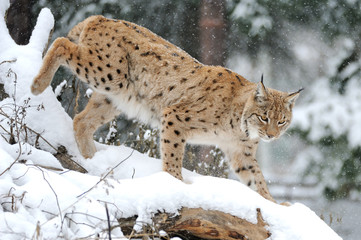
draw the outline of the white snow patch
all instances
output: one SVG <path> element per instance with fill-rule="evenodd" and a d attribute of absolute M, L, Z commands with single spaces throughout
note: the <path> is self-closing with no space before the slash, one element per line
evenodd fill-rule
<path fill-rule="evenodd" d="M 67 81 L 65 80 L 64 80 L 55 88 L 54 93 L 56 97 L 60 96 L 63 90 L 67 85 Z"/>

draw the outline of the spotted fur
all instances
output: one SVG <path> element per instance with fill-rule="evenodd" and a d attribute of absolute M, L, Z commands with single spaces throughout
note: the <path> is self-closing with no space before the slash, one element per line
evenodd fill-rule
<path fill-rule="evenodd" d="M 39 94 L 47 88 L 60 64 L 69 68 L 95 91 L 85 109 L 74 118 L 74 128 L 76 140 L 81 153 L 86 158 L 91 158 L 96 151 L 93 139 L 93 133 L 101 125 L 109 121 L 122 112 L 130 118 L 135 118 L 161 129 L 161 151 L 163 162 L 163 170 L 182 180 L 181 170 L 185 144 L 190 143 L 218 145 L 228 157 L 232 168 L 242 181 L 268 199 L 273 200 L 269 193 L 262 173 L 255 158 L 258 143 L 260 139 L 268 141 L 279 137 L 289 126 L 292 115 L 292 108 L 299 92 L 289 94 L 264 87 L 263 82 L 255 84 L 228 69 L 218 66 L 208 66 L 202 64 L 177 47 L 146 29 L 131 22 L 107 19 L 101 16 L 93 16 L 78 24 L 71 30 L 66 38 L 59 38 L 55 40 L 45 57 L 39 73 L 35 78 L 31 89 L 34 94 Z"/>

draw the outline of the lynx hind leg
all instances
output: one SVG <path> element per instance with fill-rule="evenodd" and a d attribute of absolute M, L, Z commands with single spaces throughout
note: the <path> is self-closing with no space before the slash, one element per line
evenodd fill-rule
<path fill-rule="evenodd" d="M 229 155 L 230 160 L 230 164 L 232 168 L 235 172 L 242 183 L 243 183 L 252 189 L 256 191 L 262 196 L 270 201 L 275 202 L 269 191 L 265 180 L 257 161 L 255 157 L 256 151 L 257 146 L 242 146 L 237 148 L 237 151 L 233 152 Z"/>
<path fill-rule="evenodd" d="M 120 111 L 116 109 L 110 100 L 103 95 L 98 93 L 94 92 L 89 101 L 85 109 L 74 117 L 74 122 L 73 120 L 75 138 L 78 146 L 79 150 L 84 158 L 90 158 L 94 156 L 96 149 L 93 138 L 93 135 L 97 128 L 113 119 L 116 116 L 120 114 Z"/>
<path fill-rule="evenodd" d="M 74 26 L 69 32 L 67 36 L 67 38 L 71 41 L 78 44 L 80 36 L 83 31 L 83 30 L 88 23 L 94 20 L 97 20 L 95 19 L 100 17 L 98 16 L 92 16 L 88 18 Z"/>
<path fill-rule="evenodd" d="M 37 95 L 41 93 L 49 86 L 52 79 L 55 73 L 61 64 L 64 64 L 69 57 L 71 53 L 78 51 L 78 46 L 70 41 L 66 38 L 57 38 L 52 45 L 44 57 L 42 66 L 38 74 L 34 79 L 31 88 L 32 94 Z"/>
<path fill-rule="evenodd" d="M 79 42 L 80 34 L 81 34 L 83 30 L 85 25 L 86 25 L 87 21 L 86 20 L 82 22 L 81 22 L 72 28 L 69 32 L 67 36 L 67 38 L 71 41 L 75 43 L 77 43 Z"/>

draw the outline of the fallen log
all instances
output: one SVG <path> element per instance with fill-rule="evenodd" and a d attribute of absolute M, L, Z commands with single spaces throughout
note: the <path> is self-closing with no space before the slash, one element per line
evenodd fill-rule
<path fill-rule="evenodd" d="M 239 218 L 229 214 L 214 210 L 205 210 L 201 208 L 192 209 L 188 208 L 182 208 L 177 216 L 172 216 L 172 214 L 164 213 L 157 213 L 153 218 L 153 225 L 149 228 L 144 228 L 142 234 L 134 234 L 133 227 L 136 223 L 137 216 L 125 219 L 118 219 L 120 225 L 125 236 L 126 236 L 130 239 L 133 237 L 142 237 L 156 235 L 154 229 L 163 230 L 170 236 L 179 236 L 183 239 L 212 239 L 233 240 L 237 239 L 246 240 L 260 240 L 267 239 L 271 234 L 266 228 L 267 225 L 264 221 L 260 209 L 257 209 L 257 224 L 251 223 L 244 219 Z"/>

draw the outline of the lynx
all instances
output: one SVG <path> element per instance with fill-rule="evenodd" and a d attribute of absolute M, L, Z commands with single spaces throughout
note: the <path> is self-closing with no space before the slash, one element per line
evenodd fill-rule
<path fill-rule="evenodd" d="M 91 158 L 96 151 L 92 135 L 98 127 L 111 120 L 122 112 L 130 118 L 136 118 L 152 126 L 160 128 L 161 156 L 163 163 L 163 170 L 182 180 L 182 161 L 186 143 L 217 145 L 229 159 L 230 165 L 241 181 L 267 199 L 273 201 L 255 156 L 260 139 L 267 141 L 279 138 L 290 125 L 294 103 L 300 92 L 287 93 L 264 87 L 263 81 L 256 84 L 248 81 L 241 76 L 224 67 L 204 65 L 179 48 L 148 30 L 128 21 L 108 19 L 102 16 L 92 16 L 77 25 L 71 30 L 66 38 L 57 38 L 45 56 L 40 71 L 34 80 L 31 89 L 33 94 L 38 95 L 47 88 L 60 65 L 70 68 L 80 79 L 88 84 L 94 91 L 85 109 L 74 118 L 74 129 L 77 145 L 84 158 Z"/>

